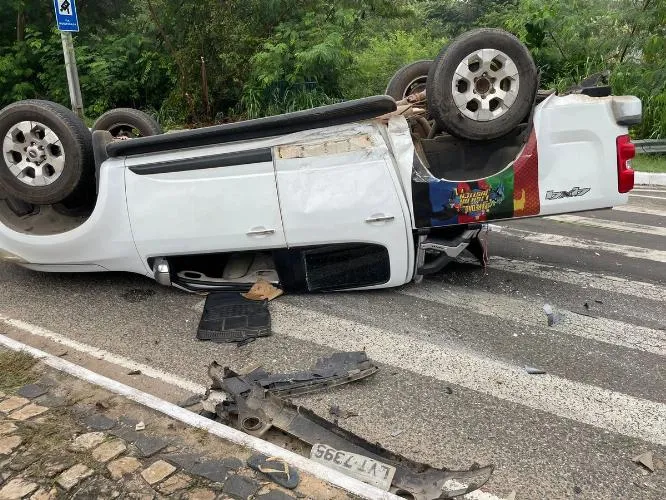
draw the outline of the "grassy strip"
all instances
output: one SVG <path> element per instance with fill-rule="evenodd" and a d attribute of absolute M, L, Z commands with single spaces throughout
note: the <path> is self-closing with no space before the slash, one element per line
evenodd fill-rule
<path fill-rule="evenodd" d="M 638 154 L 632 161 L 632 166 L 634 170 L 642 172 L 649 172 L 666 173 L 666 155 L 652 154 Z"/>
<path fill-rule="evenodd" d="M 0 350 L 0 390 L 5 391 L 9 391 L 35 381 L 39 377 L 31 370 L 36 363 L 36 360 L 27 354 L 20 352 Z"/>

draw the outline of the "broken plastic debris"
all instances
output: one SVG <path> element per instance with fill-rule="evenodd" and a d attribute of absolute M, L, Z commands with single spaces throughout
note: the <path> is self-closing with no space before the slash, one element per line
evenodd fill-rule
<path fill-rule="evenodd" d="M 135 429 L 136 431 L 140 431 L 145 430 L 146 426 L 144 422 L 142 421 L 140 421 L 140 422 L 136 424 Z"/>
<path fill-rule="evenodd" d="M 235 373 L 214 362 L 208 367 L 208 374 L 213 382 L 211 389 L 221 389 L 223 382 L 242 392 L 251 390 L 251 384 L 255 383 L 271 393 L 280 396 L 288 396 L 299 395 L 314 392 L 359 380 L 374 374 L 379 370 L 378 366 L 368 358 L 366 352 L 345 352 L 335 353 L 329 357 L 319 359 L 309 371 L 298 372 L 283 374 L 271 374 L 259 366 L 248 373 L 241 375 Z"/>
<path fill-rule="evenodd" d="M 253 469 L 264 474 L 270 479 L 284 488 L 295 489 L 301 481 L 297 470 L 293 468 L 282 459 L 275 457 L 270 457 L 260 454 L 255 454 L 247 460 L 248 466 Z"/>
<path fill-rule="evenodd" d="M 450 498 L 476 490 L 488 481 L 493 471 L 493 466 L 480 467 L 476 465 L 467 470 L 457 471 L 435 468 L 426 464 L 414 462 L 366 440 L 315 414 L 306 408 L 297 406 L 285 399 L 279 398 L 274 394 L 295 389 L 306 389 L 311 393 L 312 387 L 293 387 L 297 374 L 283 375 L 271 375 L 257 370 L 245 375 L 240 375 L 228 368 L 224 369 L 215 364 L 209 367 L 214 389 L 220 389 L 229 395 L 229 399 L 216 407 L 217 417 L 256 437 L 261 437 L 273 427 L 278 429 L 311 446 L 318 444 L 328 448 L 328 455 L 335 460 L 336 455 L 330 450 L 343 450 L 345 455 L 356 454 L 396 468 L 391 486 L 399 490 L 409 493 L 414 500 L 430 500 Z M 379 369 L 364 356 L 365 352 L 352 353 L 337 353 L 330 357 L 319 360 L 311 372 L 305 372 L 307 384 L 314 382 L 309 377 L 314 374 L 320 377 L 333 376 L 336 384 L 359 380 L 358 370 L 349 370 L 359 363 L 364 367 L 370 364 L 375 370 L 359 370 L 366 375 Z M 462 486 L 451 492 L 445 485 L 451 479 Z M 292 377 L 291 383 L 284 385 L 284 377 Z"/>
<path fill-rule="evenodd" d="M 533 375 L 542 374 L 546 374 L 547 372 L 541 369 L 529 366 L 525 366 L 525 369 L 528 374 Z"/>
<path fill-rule="evenodd" d="M 544 311 L 547 316 L 548 322 L 548 326 L 553 326 L 561 321 L 561 316 L 553 311 L 553 309 L 551 305 L 550 304 L 546 304 L 542 307 Z"/>
<path fill-rule="evenodd" d="M 650 472 L 654 472 L 655 469 L 653 457 L 653 451 L 649 451 L 637 456 L 632 459 L 633 462 L 641 465 L 648 469 Z"/>
<path fill-rule="evenodd" d="M 360 414 L 352 410 L 348 410 L 342 409 L 337 405 L 332 405 L 329 409 L 329 413 L 334 416 L 339 418 L 346 419 L 350 417 L 357 416 Z"/>
<path fill-rule="evenodd" d="M 277 288 L 267 281 L 263 280 L 258 280 L 247 293 L 241 294 L 246 299 L 259 301 L 262 300 L 266 300 L 270 301 L 280 296 L 284 293 L 281 289 Z"/>

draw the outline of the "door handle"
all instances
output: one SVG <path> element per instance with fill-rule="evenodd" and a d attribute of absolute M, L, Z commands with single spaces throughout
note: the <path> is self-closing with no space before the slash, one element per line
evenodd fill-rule
<path fill-rule="evenodd" d="M 271 235 L 275 233 L 275 230 L 273 229 L 258 228 L 254 228 L 252 229 L 246 233 L 249 236 L 264 236 Z"/>
<path fill-rule="evenodd" d="M 391 221 L 395 219 L 395 217 L 390 215 L 374 215 L 370 217 L 365 219 L 366 224 L 367 223 L 382 222 L 386 222 Z"/>

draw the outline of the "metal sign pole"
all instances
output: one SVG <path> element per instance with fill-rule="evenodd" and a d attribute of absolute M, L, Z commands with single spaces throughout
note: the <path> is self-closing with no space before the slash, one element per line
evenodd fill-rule
<path fill-rule="evenodd" d="M 61 37 L 67 78 L 72 109 L 82 120 L 84 116 L 83 103 L 78 74 L 74 49 L 72 36 L 71 32 L 79 32 L 78 16 L 76 6 L 76 0 L 53 0 L 57 26 L 61 33 Z"/>
<path fill-rule="evenodd" d="M 61 35 L 65 64 L 69 90 L 72 109 L 80 118 L 84 119 L 83 103 L 78 74 L 72 36 L 71 32 L 61 31 Z"/>

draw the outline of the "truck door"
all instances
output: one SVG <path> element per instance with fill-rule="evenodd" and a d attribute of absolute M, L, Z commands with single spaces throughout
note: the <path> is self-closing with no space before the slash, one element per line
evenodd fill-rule
<path fill-rule="evenodd" d="M 387 285 L 399 285 L 411 279 L 412 239 L 408 211 L 388 149 L 381 135 L 374 125 L 355 126 L 346 138 L 344 133 L 304 143 L 274 148 L 280 205 L 287 243 L 290 248 L 346 243 L 364 243 L 380 245 L 388 250 L 390 261 L 390 279 Z"/>
<path fill-rule="evenodd" d="M 126 163 L 126 179 L 127 201 L 133 233 L 137 248 L 145 263 L 148 257 L 277 248 L 285 247 L 286 243 L 280 215 L 271 149 L 265 148 L 240 150 L 240 144 L 157 154 L 128 157 Z"/>

